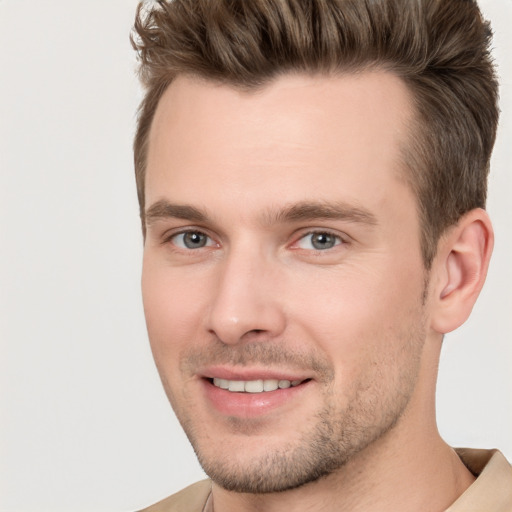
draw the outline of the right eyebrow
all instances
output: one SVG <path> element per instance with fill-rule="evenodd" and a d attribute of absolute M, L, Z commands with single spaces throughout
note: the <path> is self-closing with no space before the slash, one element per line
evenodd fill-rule
<path fill-rule="evenodd" d="M 173 204 L 166 200 L 159 200 L 152 204 L 145 212 L 145 221 L 146 225 L 150 225 L 156 221 L 168 218 L 173 218 L 187 220 L 194 222 L 206 222 L 208 218 L 206 214 L 201 210 L 195 207 L 188 205 Z"/>

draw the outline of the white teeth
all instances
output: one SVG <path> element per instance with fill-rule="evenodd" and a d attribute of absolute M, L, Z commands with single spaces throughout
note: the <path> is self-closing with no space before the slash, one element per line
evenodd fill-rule
<path fill-rule="evenodd" d="M 219 387 L 223 389 L 228 389 L 229 387 L 229 381 L 225 379 L 214 379 L 214 384 Z"/>
<path fill-rule="evenodd" d="M 244 387 L 246 392 L 253 393 L 259 393 L 263 392 L 264 388 L 264 384 L 263 380 L 257 380 L 253 381 L 246 381 Z"/>
<path fill-rule="evenodd" d="M 263 383 L 263 390 L 266 391 L 273 391 L 279 388 L 279 381 L 274 379 L 270 379 L 272 380 L 264 380 Z"/>
<path fill-rule="evenodd" d="M 241 392 L 245 391 L 245 385 L 244 381 L 229 381 L 229 385 L 228 387 L 229 391 L 234 392 Z"/>
<path fill-rule="evenodd" d="M 231 392 L 239 392 L 258 393 L 270 391 L 274 391 L 278 389 L 286 389 L 290 387 L 299 385 L 302 381 L 298 380 L 291 381 L 287 380 L 279 380 L 275 379 L 243 381 L 229 380 L 217 378 L 213 378 L 213 384 L 217 387 L 228 390 Z"/>

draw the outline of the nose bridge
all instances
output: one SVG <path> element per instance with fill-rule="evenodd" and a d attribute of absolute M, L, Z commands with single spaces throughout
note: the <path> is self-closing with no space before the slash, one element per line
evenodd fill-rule
<path fill-rule="evenodd" d="M 276 262 L 271 258 L 266 256 L 261 248 L 246 244 L 229 250 L 219 269 L 218 278 L 216 283 L 217 287 L 210 309 L 209 330 L 213 331 L 222 342 L 229 344 L 240 342 L 246 333 L 253 332 L 265 333 L 267 337 L 274 337 L 283 330 L 285 321 L 279 299 L 275 293 L 277 285 L 276 274 Z"/>

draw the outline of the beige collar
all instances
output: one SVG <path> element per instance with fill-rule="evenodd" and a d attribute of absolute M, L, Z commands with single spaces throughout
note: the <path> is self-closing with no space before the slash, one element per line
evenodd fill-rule
<path fill-rule="evenodd" d="M 477 478 L 473 484 L 444 512 L 512 512 L 512 467 L 501 453 L 497 450 L 487 450 L 462 448 L 455 450 L 466 466 Z"/>

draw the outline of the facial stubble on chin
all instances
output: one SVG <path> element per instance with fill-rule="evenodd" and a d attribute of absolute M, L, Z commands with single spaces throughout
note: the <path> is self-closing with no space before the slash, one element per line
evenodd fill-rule
<path fill-rule="evenodd" d="M 193 435 L 189 437 L 201 465 L 208 476 L 218 485 L 227 490 L 242 493 L 260 494 L 282 492 L 300 487 L 332 474 L 339 470 L 374 441 L 382 437 L 394 427 L 406 407 L 409 397 L 405 394 L 392 404 L 393 409 L 380 419 L 376 421 L 371 410 L 349 407 L 340 416 L 333 405 L 327 405 L 315 415 L 308 428 L 304 429 L 297 443 L 286 443 L 278 449 L 271 449 L 262 456 L 256 457 L 248 464 L 241 464 L 236 461 L 236 453 L 232 453 L 228 458 L 219 459 L 206 456 L 199 443 L 194 442 Z M 363 417 L 369 417 L 366 422 Z"/>
<path fill-rule="evenodd" d="M 216 443 L 211 439 L 205 440 L 203 433 L 207 425 L 198 425 L 187 409 L 187 400 L 183 400 L 184 406 L 180 408 L 162 372 L 162 380 L 168 396 L 180 422 L 194 449 L 200 463 L 207 475 L 218 485 L 230 491 L 258 494 L 280 492 L 296 488 L 318 480 L 339 470 L 357 454 L 382 437 L 394 427 L 407 407 L 418 377 L 420 346 L 424 340 L 424 332 L 417 324 L 411 323 L 403 334 L 399 352 L 390 355 L 387 361 L 380 361 L 384 365 L 399 365 L 399 372 L 393 375 L 392 393 L 382 394 L 382 382 L 378 377 L 381 371 L 366 375 L 363 382 L 353 383 L 345 408 L 336 407 L 337 392 L 334 386 L 334 369 L 327 359 L 318 354 L 300 354 L 286 352 L 281 346 L 258 342 L 234 347 L 215 342 L 205 349 L 199 350 L 192 348 L 181 359 L 180 371 L 185 375 L 202 364 L 228 364 L 244 366 L 253 363 L 269 366 L 287 363 L 287 368 L 314 370 L 315 378 L 323 391 L 323 406 L 306 422 L 297 425 L 298 439 L 284 442 L 278 447 L 274 447 L 250 460 L 237 459 L 237 452 L 210 454 L 204 444 Z M 257 421 L 229 418 L 229 430 L 243 432 L 246 437 L 259 432 Z M 411 350 L 414 356 L 411 363 Z"/>

